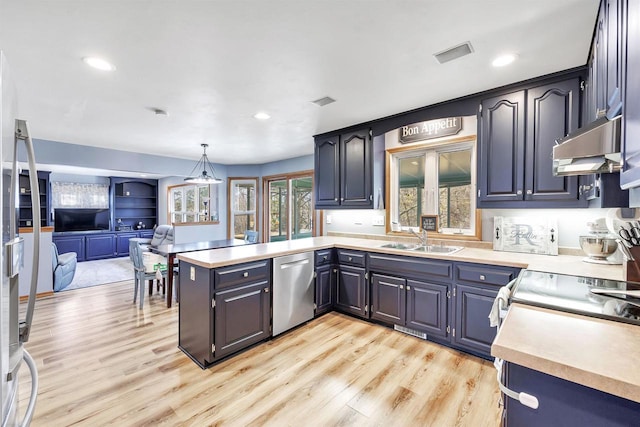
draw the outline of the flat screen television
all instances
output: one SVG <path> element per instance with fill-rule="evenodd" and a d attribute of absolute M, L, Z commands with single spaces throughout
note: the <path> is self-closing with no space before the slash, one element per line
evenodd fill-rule
<path fill-rule="evenodd" d="M 81 231 L 110 230 L 110 209 L 82 209 L 56 208 L 54 211 L 55 222 L 54 220 L 54 232 Z"/>

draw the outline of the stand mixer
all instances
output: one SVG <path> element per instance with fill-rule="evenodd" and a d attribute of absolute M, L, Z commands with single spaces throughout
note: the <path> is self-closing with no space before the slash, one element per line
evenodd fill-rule
<path fill-rule="evenodd" d="M 586 262 L 600 264 L 622 264 L 622 258 L 617 246 L 616 239 L 609 231 L 606 224 L 605 218 L 600 218 L 586 224 L 590 234 L 580 236 L 579 239 L 580 246 L 587 256 L 582 262 Z"/>

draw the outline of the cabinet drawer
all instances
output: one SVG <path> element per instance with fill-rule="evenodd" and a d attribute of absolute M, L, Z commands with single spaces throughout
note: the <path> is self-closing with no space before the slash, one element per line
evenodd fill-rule
<path fill-rule="evenodd" d="M 507 284 L 517 276 L 519 270 L 516 268 L 493 266 L 468 264 L 456 264 L 455 271 L 457 282 L 464 282 L 478 284 L 487 284 L 499 286 L 503 286 Z"/>
<path fill-rule="evenodd" d="M 332 249 L 328 249 L 326 250 L 319 250 L 315 252 L 315 266 L 327 265 L 334 262 L 335 255 L 335 251 Z"/>
<path fill-rule="evenodd" d="M 403 256 L 395 256 L 369 253 L 369 271 L 381 271 L 421 278 L 425 275 L 429 275 L 431 278 L 452 279 L 452 262 L 423 258 L 418 258 Z"/>
<path fill-rule="evenodd" d="M 242 264 L 216 269 L 214 273 L 215 290 L 216 289 L 252 282 L 258 280 L 270 280 L 270 267 L 271 259 L 258 262 Z"/>
<path fill-rule="evenodd" d="M 365 253 L 356 251 L 352 251 L 340 249 L 338 249 L 338 259 L 340 264 L 352 265 L 354 266 L 365 267 L 366 259 Z"/>

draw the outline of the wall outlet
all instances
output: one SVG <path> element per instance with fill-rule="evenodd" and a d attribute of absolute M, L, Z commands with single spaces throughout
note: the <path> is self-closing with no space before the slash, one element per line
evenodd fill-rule
<path fill-rule="evenodd" d="M 385 224 L 385 217 L 383 216 L 377 215 L 379 216 L 373 216 L 372 219 L 372 225 L 375 226 L 384 226 Z"/>
<path fill-rule="evenodd" d="M 326 218 L 326 224 L 331 224 L 332 222 L 332 217 L 331 215 L 327 215 Z"/>
<path fill-rule="evenodd" d="M 191 266 L 190 269 L 190 279 L 191 281 L 195 281 L 195 274 L 196 270 L 195 267 Z"/>

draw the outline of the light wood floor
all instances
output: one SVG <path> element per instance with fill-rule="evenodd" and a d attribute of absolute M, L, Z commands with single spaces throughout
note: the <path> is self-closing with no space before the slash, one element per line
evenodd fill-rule
<path fill-rule="evenodd" d="M 123 282 L 60 293 L 37 301 L 33 328 L 27 348 L 36 360 L 39 369 L 40 385 L 33 426 L 100 425 L 216 425 L 331 426 L 335 425 L 426 426 L 495 426 L 499 424 L 498 392 L 492 363 L 338 313 L 330 313 L 297 329 L 203 371 L 177 348 L 177 306 L 167 310 L 161 295 L 146 296 L 143 311 L 132 304 L 133 283 Z M 29 375 L 25 372 L 21 376 L 20 405 L 24 410 L 29 390 Z"/>

